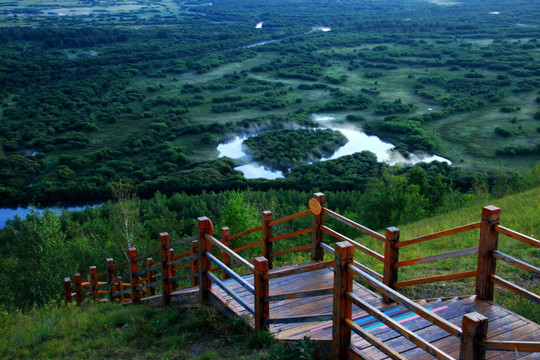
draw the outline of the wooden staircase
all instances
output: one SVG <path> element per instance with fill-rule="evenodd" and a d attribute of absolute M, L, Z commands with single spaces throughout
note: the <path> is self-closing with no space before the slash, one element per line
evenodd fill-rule
<path fill-rule="evenodd" d="M 160 234 L 160 247 L 142 255 L 130 248 L 130 261 L 116 266 L 112 259 L 107 259 L 107 269 L 99 274 L 96 267 L 91 267 L 88 282 L 83 282 L 80 274 L 75 275 L 75 292 L 69 277 L 64 281 L 66 301 L 82 304 L 85 295 L 94 300 L 122 301 L 127 304 L 144 304 L 160 307 L 172 306 L 195 307 L 207 302 L 213 303 L 226 316 L 242 315 L 250 317 L 254 329 L 272 331 L 279 341 L 292 342 L 308 337 L 317 342 L 320 357 L 336 359 L 478 359 L 540 359 L 540 326 L 492 302 L 495 285 L 502 286 L 532 301 L 540 312 L 540 296 L 496 276 L 496 261 L 503 261 L 535 277 L 540 277 L 540 269 L 504 253 L 497 248 L 497 239 L 500 234 L 540 249 L 540 241 L 501 226 L 499 222 L 500 209 L 490 206 L 482 210 L 482 221 L 400 242 L 398 228 L 389 228 L 383 236 L 324 207 L 324 194 L 317 193 L 310 202 L 311 209 L 273 221 L 271 212 L 264 212 L 262 225 L 231 236 L 228 228 L 222 228 L 222 239 L 215 239 L 212 221 L 204 217 L 198 219 L 199 235 L 172 243 L 166 233 Z M 478 247 L 401 261 L 398 248 L 480 229 L 480 239 Z M 398 268 L 474 254 L 478 254 L 478 270 L 403 281 L 399 281 Z M 412 301 L 397 290 L 403 287 L 472 277 L 476 279 L 475 295 Z M 337 232 L 326 225 L 325 215 L 385 243 L 383 255 Z M 273 269 L 274 258 L 296 251 L 310 251 L 312 262 Z M 313 217 L 312 227 L 274 236 L 274 229 L 277 225 L 307 216 Z M 273 251 L 276 242 L 312 233 L 310 244 Z M 355 250 L 381 261 L 384 267 L 383 275 L 353 259 Z M 262 233 L 262 240 L 235 247 L 231 245 L 237 239 L 256 232 Z M 250 260 L 243 257 L 238 252 L 260 247 L 262 255 Z M 332 246 L 325 242 L 324 234 L 340 241 Z M 150 257 L 158 254 L 160 261 L 155 263 Z"/>

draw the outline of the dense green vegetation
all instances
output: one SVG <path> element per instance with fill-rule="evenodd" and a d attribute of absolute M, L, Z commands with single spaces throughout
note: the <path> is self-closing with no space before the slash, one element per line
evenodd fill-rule
<path fill-rule="evenodd" d="M 5 4 L 0 10 L 4 16 L 0 18 L 0 83 L 0 202 L 5 205 L 30 202 L 46 204 L 62 200 L 84 202 L 111 199 L 113 181 L 136 183 L 139 196 L 150 197 L 158 190 L 169 195 L 180 190 L 192 193 L 261 186 L 261 181 L 247 181 L 234 168 L 234 162 L 216 158 L 216 144 L 232 135 L 310 124 L 309 114 L 331 112 L 339 119 L 364 119 L 355 123 L 367 130 L 395 143 L 402 152 L 423 150 L 440 154 L 464 169 L 483 169 L 493 175 L 500 167 L 523 174 L 537 162 L 539 95 L 539 29 L 534 0 L 489 2 L 475 1 L 446 6 L 424 1 L 344 1 L 337 4 L 320 1 L 271 2 L 226 0 L 211 4 L 203 1 L 117 2 L 82 3 L 40 0 Z M 280 182 L 266 182 L 264 188 L 281 188 Z M 54 16 L 63 11 L 75 16 Z M 262 21 L 262 28 L 256 30 L 255 23 Z M 316 24 L 330 27 L 323 32 Z"/>
<path fill-rule="evenodd" d="M 282 130 L 268 131 L 256 136 L 251 137 L 243 142 L 247 147 L 248 152 L 253 154 L 253 159 L 271 168 L 286 171 L 293 166 L 310 161 L 314 161 L 319 160 L 324 157 L 330 157 L 336 150 L 347 142 L 347 138 L 340 132 L 329 129 L 318 129 L 314 130 L 304 129 L 293 130 L 289 129 Z"/>
<path fill-rule="evenodd" d="M 305 210 L 312 193 L 308 182 L 305 190 L 286 190 L 207 192 L 197 195 L 179 193 L 169 196 L 159 194 L 148 200 L 138 198 L 129 184 L 121 183 L 115 185 L 115 200 L 80 212 L 69 212 L 59 216 L 50 210 L 41 215 L 32 212 L 25 221 L 18 219 L 10 222 L 0 233 L 0 306 L 28 308 L 35 303 L 44 303 L 61 293 L 64 277 L 79 272 L 86 275 L 89 266 L 105 267 L 105 258 L 113 257 L 118 264 L 126 260 L 127 248 L 135 246 L 141 254 L 156 248 L 158 244 L 158 233 L 166 231 L 174 242 L 196 234 L 196 217 L 207 216 L 213 221 L 218 237 L 222 226 L 230 227 L 232 235 L 261 224 L 261 211 L 270 210 L 276 219 Z M 492 199 L 540 186 L 540 165 L 524 176 L 509 178 L 503 172 L 494 184 L 488 184 L 483 177 L 474 177 L 472 190 L 465 194 L 444 183 L 436 165 L 424 167 L 416 166 L 405 172 L 396 168 L 383 169 L 381 176 L 342 174 L 344 180 L 363 182 L 365 190 L 325 191 L 328 207 L 359 223 L 374 229 L 406 224 L 423 218 L 474 205 L 474 211 L 489 203 Z M 273 229 L 275 236 L 294 230 L 312 226 L 312 218 L 306 217 Z M 277 264 L 304 262 L 307 254 L 292 254 L 277 257 Z M 309 242 L 309 236 L 299 239 L 281 241 L 274 246 L 276 251 L 287 249 L 304 241 Z M 334 228 L 353 239 L 360 234 L 337 222 Z M 328 172 L 321 168 L 320 174 L 310 173 L 296 180 L 300 182 L 320 176 L 320 181 L 332 181 L 322 176 Z M 525 204 L 518 205 L 509 200 L 503 211 L 514 212 L 513 208 L 521 209 Z M 246 243 L 259 240 L 257 234 L 243 239 Z M 258 250 L 243 254 L 249 258 L 256 255 Z M 422 234 L 428 233 L 430 228 L 418 228 Z M 325 166 L 340 166 L 329 162 L 320 162 Z M 526 233 L 538 234 L 533 228 Z M 538 198 L 531 194 L 530 198 L 533 202 Z M 244 243 L 234 243 L 239 247 Z"/>

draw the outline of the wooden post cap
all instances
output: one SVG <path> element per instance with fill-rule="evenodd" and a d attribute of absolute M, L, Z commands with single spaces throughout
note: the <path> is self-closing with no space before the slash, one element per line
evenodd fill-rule
<path fill-rule="evenodd" d="M 197 218 L 198 224 L 199 229 L 204 232 L 210 235 L 213 235 L 214 233 L 214 227 L 211 221 L 208 217 L 202 216 L 204 217 L 199 217 Z"/>
<path fill-rule="evenodd" d="M 482 219 L 485 220 L 490 221 L 488 222 L 498 221 L 500 217 L 501 209 L 495 206 L 491 205 L 482 208 Z"/>
<path fill-rule="evenodd" d="M 264 211 L 262 212 L 263 220 L 266 221 L 271 221 L 273 215 L 271 211 Z"/>
<path fill-rule="evenodd" d="M 322 207 L 318 200 L 314 198 L 313 198 L 309 200 L 309 207 L 311 211 L 314 215 L 320 215 L 322 211 Z"/>

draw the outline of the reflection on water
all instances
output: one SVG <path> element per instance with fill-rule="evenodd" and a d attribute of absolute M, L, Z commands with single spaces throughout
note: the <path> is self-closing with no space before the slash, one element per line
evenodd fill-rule
<path fill-rule="evenodd" d="M 399 164 L 408 164 L 412 165 L 421 162 L 430 162 L 435 161 L 444 162 L 451 164 L 449 160 L 436 155 L 428 154 L 410 154 L 407 158 L 394 149 L 394 145 L 388 142 L 382 140 L 376 136 L 367 135 L 360 129 L 352 125 L 348 127 L 327 124 L 321 128 L 326 128 L 339 131 L 349 139 L 347 143 L 336 151 L 331 157 L 322 159 L 321 161 L 337 159 L 337 158 L 363 151 L 371 151 L 376 155 L 379 162 L 386 162 L 392 165 Z M 248 136 L 236 137 L 230 142 L 218 145 L 219 157 L 224 157 L 226 156 L 244 163 L 234 169 L 242 171 L 247 179 L 259 178 L 274 179 L 283 177 L 283 173 L 266 168 L 260 164 L 251 160 L 248 154 L 243 151 L 242 143 Z M 323 122 L 330 122 L 335 121 L 335 116 L 331 114 L 312 114 L 311 117 L 314 121 Z"/>
<path fill-rule="evenodd" d="M 4 228 L 8 220 L 12 220 L 17 216 L 22 219 L 25 219 L 28 214 L 32 211 L 34 211 L 41 215 L 47 210 L 53 211 L 59 215 L 66 211 L 81 211 L 87 208 L 84 206 L 74 206 L 72 207 L 52 207 L 44 209 L 41 209 L 33 207 L 19 207 L 15 209 L 9 208 L 0 208 L 0 229 Z M 91 207 L 97 206 L 96 204 Z"/>

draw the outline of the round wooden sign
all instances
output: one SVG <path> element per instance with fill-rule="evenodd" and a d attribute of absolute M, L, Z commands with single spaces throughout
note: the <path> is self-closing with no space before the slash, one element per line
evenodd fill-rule
<path fill-rule="evenodd" d="M 312 198 L 309 202 L 309 207 L 311 211 L 314 215 L 320 215 L 322 211 L 322 208 L 320 204 L 316 199 Z"/>

